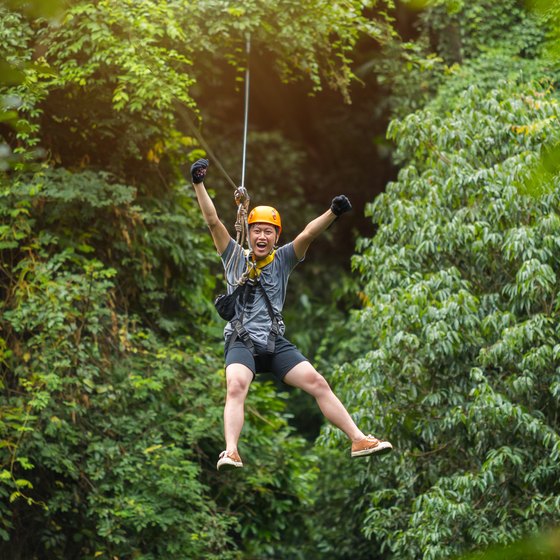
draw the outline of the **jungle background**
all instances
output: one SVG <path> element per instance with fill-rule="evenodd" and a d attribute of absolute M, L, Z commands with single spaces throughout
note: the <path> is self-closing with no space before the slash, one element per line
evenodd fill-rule
<path fill-rule="evenodd" d="M 322 1 L 136 0 L 3 1 L 0 12 L 0 557 L 12 560 L 75 559 L 329 559 L 558 558 L 560 509 L 560 188 L 559 107 L 560 6 L 545 0 Z M 281 211 L 287 243 L 338 194 L 347 194 L 354 206 L 313 246 L 292 277 L 286 307 L 287 333 L 324 375 L 363 429 L 393 441 L 394 454 L 351 461 L 347 440 L 322 419 L 312 398 L 263 378 L 251 386 L 240 449 L 246 468 L 218 473 L 214 465 L 222 446 L 223 373 L 221 323 L 211 302 L 224 287 L 219 262 L 190 187 L 188 168 L 204 152 L 189 121 L 199 128 L 229 173 L 240 181 L 246 37 L 251 34 L 251 91 L 246 185 L 254 203 L 272 204 Z M 206 181 L 225 224 L 234 232 L 233 190 L 212 160 Z"/>

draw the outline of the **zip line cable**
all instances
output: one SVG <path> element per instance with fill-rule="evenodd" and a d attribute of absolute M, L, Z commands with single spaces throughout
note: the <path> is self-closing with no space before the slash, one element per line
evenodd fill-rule
<path fill-rule="evenodd" d="M 251 258 L 252 250 L 248 232 L 248 212 L 250 201 L 250 197 L 245 187 L 245 176 L 248 130 L 249 101 L 250 85 L 250 34 L 246 35 L 246 59 L 245 82 L 244 115 L 244 124 L 242 158 L 241 185 L 237 186 L 226 170 L 217 156 L 206 141 L 200 130 L 195 124 L 188 111 L 182 104 L 175 100 L 174 105 L 177 113 L 193 134 L 208 155 L 216 165 L 227 181 L 234 188 L 234 200 L 238 207 L 237 216 L 235 227 L 237 233 L 235 242 L 242 247 L 247 243 L 248 251 L 245 257 L 247 264 L 245 272 L 235 282 L 236 286 L 243 283 L 247 280 L 250 270 L 256 266 Z M 234 264 L 234 269 L 238 267 L 240 253 L 236 251 L 237 255 Z M 146 66 L 153 75 L 158 75 L 144 59 Z M 231 256 L 226 265 L 226 270 L 232 261 Z"/>
<path fill-rule="evenodd" d="M 236 235 L 236 243 L 242 248 L 246 243 L 248 250 L 244 257 L 247 264 L 244 273 L 231 284 L 226 276 L 227 283 L 231 285 L 243 285 L 248 279 L 251 271 L 257 264 L 251 259 L 252 251 L 249 235 L 248 214 L 250 201 L 250 197 L 245 185 L 246 157 L 247 153 L 250 86 L 250 54 L 251 46 L 249 33 L 246 38 L 246 59 L 245 82 L 244 113 L 244 123 L 242 157 L 241 185 L 237 186 L 233 181 L 198 129 L 195 125 L 188 112 L 182 105 L 176 104 L 177 111 L 184 121 L 192 131 L 201 145 L 216 164 L 218 168 L 234 189 L 234 200 L 238 207 L 235 225 Z M 228 260 L 225 267 L 226 271 L 232 266 L 233 270 L 237 270 L 241 257 L 241 251 L 234 251 Z"/>
<path fill-rule="evenodd" d="M 250 36 L 248 33 L 246 40 L 246 56 L 247 64 L 245 74 L 245 101 L 244 124 L 243 149 L 242 162 L 241 188 L 245 188 L 245 176 L 246 162 L 247 140 L 248 125 L 249 103 L 250 81 L 250 70 L 249 66 L 250 52 Z"/>
<path fill-rule="evenodd" d="M 242 167 L 241 184 L 234 194 L 235 201 L 238 205 L 237 220 L 235 225 L 237 232 L 237 243 L 243 247 L 245 241 L 249 250 L 246 259 L 247 265 L 244 274 L 237 280 L 237 284 L 245 283 L 249 276 L 250 271 L 255 264 L 250 257 L 252 253 L 252 248 L 249 235 L 248 214 L 250 199 L 249 194 L 245 187 L 245 176 L 247 147 L 248 127 L 249 104 L 250 82 L 250 34 L 246 35 L 246 60 L 245 83 L 244 118 L 243 150 L 242 153 Z M 238 261 L 236 259 L 235 268 L 237 267 Z"/>
<path fill-rule="evenodd" d="M 236 203 L 238 198 L 248 197 L 245 187 L 245 180 L 246 160 L 248 136 L 248 126 L 250 83 L 250 74 L 249 61 L 251 45 L 250 40 L 250 34 L 247 34 L 246 41 L 246 55 L 245 86 L 244 109 L 244 126 L 242 152 L 242 159 L 241 182 L 240 186 L 236 185 L 221 163 L 218 158 L 204 138 L 201 132 L 183 106 L 178 103 L 175 104 L 178 113 L 204 149 L 210 157 L 216 164 L 218 168 L 235 191 L 241 190 L 241 193 L 236 192 Z"/>

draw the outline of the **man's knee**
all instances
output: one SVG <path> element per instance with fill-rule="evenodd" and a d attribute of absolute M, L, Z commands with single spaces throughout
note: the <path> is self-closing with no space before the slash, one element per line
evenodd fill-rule
<path fill-rule="evenodd" d="M 253 375 L 251 371 L 244 366 L 238 366 L 232 365 L 227 368 L 226 373 L 227 393 L 228 397 L 235 398 L 243 397 L 247 394 Z"/>
<path fill-rule="evenodd" d="M 227 380 L 227 393 L 228 397 L 237 398 L 241 397 L 247 394 L 249 386 L 249 382 L 236 378 Z"/>
<path fill-rule="evenodd" d="M 310 391 L 315 396 L 332 391 L 327 381 L 321 374 L 315 371 L 309 375 L 309 379 Z"/>

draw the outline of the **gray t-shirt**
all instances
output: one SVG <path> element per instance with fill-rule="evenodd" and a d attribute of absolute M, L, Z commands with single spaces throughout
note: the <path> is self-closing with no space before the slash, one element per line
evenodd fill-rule
<path fill-rule="evenodd" d="M 276 314 L 280 314 L 283 308 L 289 275 L 298 263 L 292 241 L 276 250 L 273 261 L 261 269 L 259 280 L 267 295 Z M 272 324 L 262 289 L 257 288 L 252 302 L 246 306 L 243 317 L 243 325 L 253 341 L 259 344 L 266 345 Z M 236 286 L 234 285 L 246 269 L 246 260 L 243 248 L 232 239 L 221 256 L 228 284 L 228 293 L 233 292 Z M 233 332 L 233 328 L 229 322 L 224 329 L 224 336 L 226 340 Z M 242 305 L 239 301 L 236 305 L 236 316 L 239 316 L 242 310 Z M 282 323 L 280 335 L 284 335 L 284 327 Z"/>

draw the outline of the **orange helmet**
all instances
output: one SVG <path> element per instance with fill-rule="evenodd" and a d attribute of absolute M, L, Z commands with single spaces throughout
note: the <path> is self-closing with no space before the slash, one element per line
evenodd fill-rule
<path fill-rule="evenodd" d="M 257 206 L 250 211 L 248 218 L 248 224 L 258 223 L 258 222 L 271 224 L 272 225 L 278 227 L 279 231 L 277 232 L 280 234 L 282 230 L 281 221 L 280 215 L 276 209 L 270 206 Z"/>

